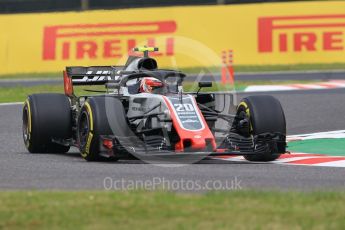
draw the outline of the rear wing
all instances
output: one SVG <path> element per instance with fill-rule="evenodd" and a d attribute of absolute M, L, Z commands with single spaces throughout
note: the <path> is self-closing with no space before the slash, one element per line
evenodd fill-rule
<path fill-rule="evenodd" d="M 66 71 L 67 77 L 71 78 L 73 85 L 103 85 L 109 81 L 112 80 L 112 81 L 116 81 L 117 80 L 115 76 L 117 75 L 118 71 L 120 71 L 125 67 L 121 66 L 99 66 L 95 67 L 66 67 Z"/>
<path fill-rule="evenodd" d="M 109 81 L 113 82 L 120 81 L 119 71 L 123 70 L 125 66 L 99 66 L 83 67 L 76 66 L 72 67 L 66 67 L 66 71 L 63 71 L 65 95 L 69 96 L 73 96 L 73 85 L 104 85 Z"/>

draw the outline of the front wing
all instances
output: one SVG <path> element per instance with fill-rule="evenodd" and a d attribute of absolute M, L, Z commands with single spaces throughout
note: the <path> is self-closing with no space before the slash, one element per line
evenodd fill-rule
<path fill-rule="evenodd" d="M 286 142 L 285 141 L 285 135 L 278 133 L 270 134 L 272 133 L 267 133 L 255 136 L 245 137 L 235 133 L 230 133 L 226 138 L 222 140 L 218 147 L 214 150 L 196 151 L 190 150 L 183 152 L 176 152 L 164 144 L 164 138 L 159 136 L 143 141 L 136 136 L 130 137 L 108 136 L 101 136 L 100 141 L 100 154 L 106 157 L 127 158 L 133 156 L 140 159 L 153 157 L 166 158 L 176 158 L 188 156 L 202 157 L 231 155 L 235 156 L 252 155 L 263 154 L 269 152 L 273 154 L 281 154 L 285 153 Z"/>

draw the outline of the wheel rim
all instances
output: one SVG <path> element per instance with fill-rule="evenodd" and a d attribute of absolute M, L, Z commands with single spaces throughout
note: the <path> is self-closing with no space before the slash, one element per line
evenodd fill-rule
<path fill-rule="evenodd" d="M 26 145 L 27 146 L 29 145 L 30 135 L 29 124 L 28 126 L 29 121 L 29 117 L 28 110 L 27 106 L 24 107 L 23 116 L 23 121 L 22 130 L 24 142 Z"/>
<path fill-rule="evenodd" d="M 241 120 L 247 119 L 249 123 L 249 128 L 245 130 L 241 130 L 239 131 L 243 134 L 241 135 L 249 136 L 253 134 L 253 130 L 251 120 L 249 115 L 246 111 L 247 107 L 246 109 L 243 105 L 240 105 L 237 111 L 237 116 L 238 116 L 242 118 Z M 238 122 L 240 122 L 239 120 Z"/>
<path fill-rule="evenodd" d="M 85 147 L 87 142 L 88 136 L 90 131 L 89 122 L 89 118 L 88 114 L 84 111 L 85 112 L 82 112 L 80 119 L 79 128 L 79 135 L 80 147 L 81 149 Z"/>

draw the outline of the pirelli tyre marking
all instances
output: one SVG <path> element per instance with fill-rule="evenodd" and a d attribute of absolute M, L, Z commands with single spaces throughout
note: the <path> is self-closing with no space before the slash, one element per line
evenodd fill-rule
<path fill-rule="evenodd" d="M 89 133 L 87 139 L 87 140 L 84 151 L 80 154 L 84 157 L 87 156 L 90 152 L 90 147 L 92 142 L 93 136 L 92 131 L 93 133 L 93 116 L 90 104 L 87 102 L 83 105 L 85 105 L 87 112 L 89 116 L 89 129 L 90 127 Z"/>
<path fill-rule="evenodd" d="M 90 152 L 90 147 L 93 136 L 94 135 L 90 132 L 88 136 L 86 145 L 85 150 L 85 151 L 88 155 Z"/>
<path fill-rule="evenodd" d="M 87 101 L 85 104 L 86 109 L 88 112 L 90 118 L 89 123 L 90 121 L 90 131 L 93 131 L 93 116 L 91 108 L 89 103 Z"/>

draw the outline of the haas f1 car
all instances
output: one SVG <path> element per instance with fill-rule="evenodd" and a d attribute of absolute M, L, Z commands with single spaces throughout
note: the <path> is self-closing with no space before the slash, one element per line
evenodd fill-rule
<path fill-rule="evenodd" d="M 198 92 L 183 92 L 182 83 L 186 75 L 179 71 L 162 69 L 158 69 L 156 60 L 149 57 L 148 53 L 159 49 L 151 47 L 134 48 L 144 55 L 129 56 L 126 65 L 120 66 L 67 67 L 63 74 L 65 94 L 35 94 L 28 96 L 23 108 L 23 135 L 25 146 L 30 153 L 61 153 L 68 152 L 71 146 L 77 147 L 80 151 L 82 157 L 88 161 L 100 160 L 106 158 L 115 160 L 122 159 L 138 159 L 154 157 L 168 157 L 182 158 L 186 156 L 206 158 L 211 156 L 240 155 L 250 161 L 273 161 L 286 151 L 286 123 L 284 113 L 279 101 L 273 97 L 265 95 L 249 96 L 241 100 L 232 114 L 226 106 L 218 106 L 216 98 L 222 97 L 220 92 L 199 92 L 201 87 L 212 87 L 212 82 L 198 82 L 199 88 Z M 93 95 L 75 96 L 74 87 L 79 85 L 104 85 L 104 90 L 93 90 L 98 93 Z"/>

